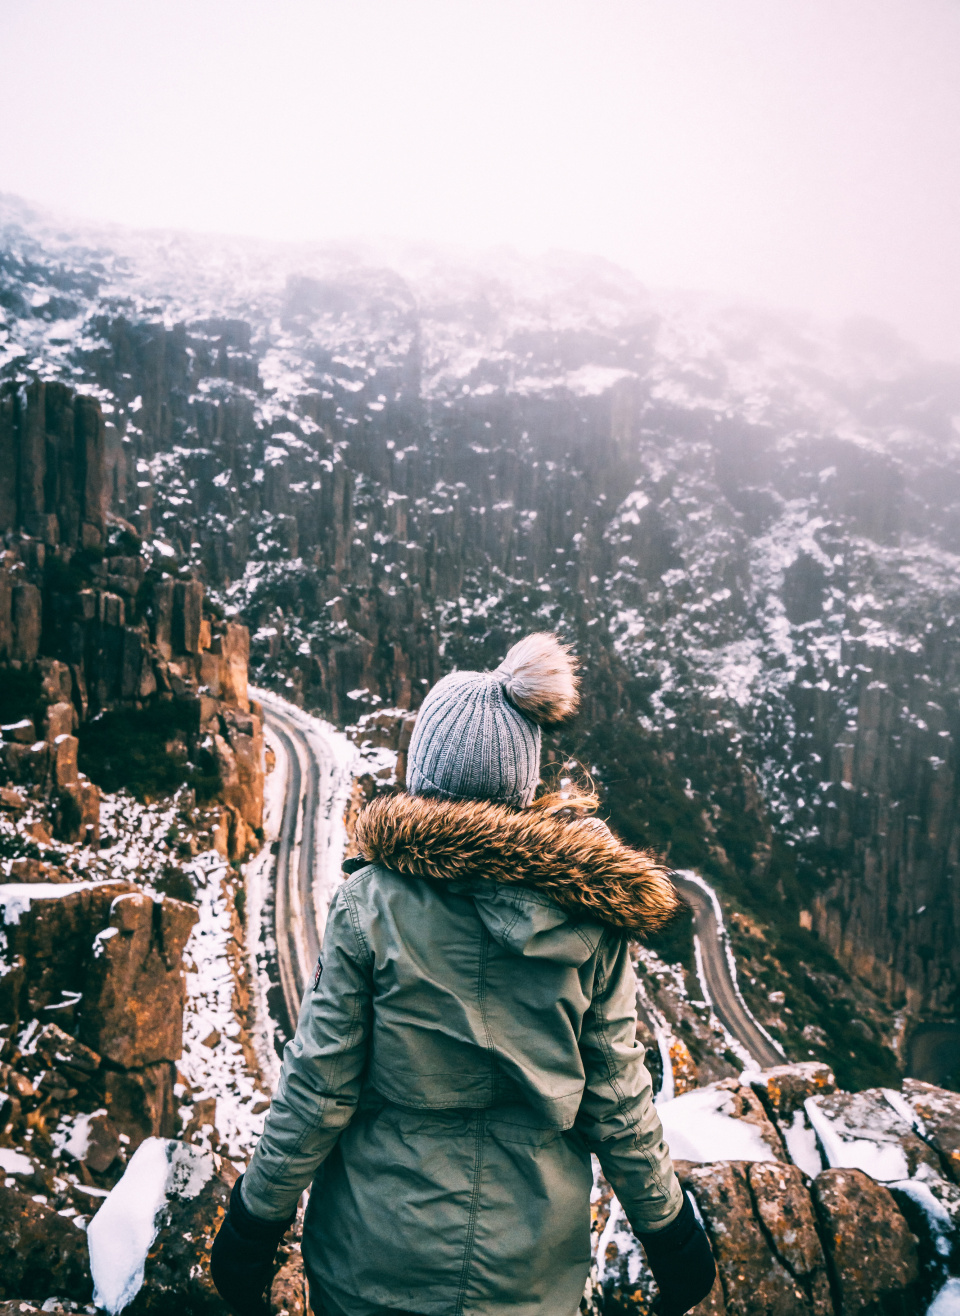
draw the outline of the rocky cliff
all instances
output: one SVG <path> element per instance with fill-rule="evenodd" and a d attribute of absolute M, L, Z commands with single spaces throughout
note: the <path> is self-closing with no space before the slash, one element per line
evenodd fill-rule
<path fill-rule="evenodd" d="M 778 951 L 757 955 L 756 995 L 821 993 L 832 954 L 888 1007 L 912 1019 L 953 1017 L 957 995 L 957 605 L 960 371 L 923 360 L 879 326 L 852 323 L 835 332 L 799 319 L 650 294 L 622 271 L 584 259 L 454 261 L 441 253 L 338 251 L 64 229 L 8 200 L 2 237 L 3 375 L 10 380 L 8 410 L 65 380 L 99 402 L 106 421 L 83 461 L 102 461 L 111 504 L 159 565 L 172 553 L 205 585 L 227 620 L 246 623 L 257 677 L 345 725 L 379 709 L 415 710 L 424 690 L 452 663 L 493 663 L 521 629 L 558 626 L 585 659 L 585 716 L 547 749 L 556 762 L 579 754 L 605 787 L 609 812 L 624 834 L 709 873 L 727 897 L 771 929 Z M 32 541 L 94 542 L 79 465 L 60 487 L 74 490 L 68 522 L 53 529 L 55 474 L 39 483 L 24 464 Z M 778 1014 L 786 1045 L 853 1065 L 860 1049 L 851 1005 L 827 1049 Z M 114 624 L 158 684 L 151 581 L 144 582 L 143 609 Z M 192 680 L 198 652 L 170 649 L 167 680 Z M 88 434 L 94 409 L 86 401 L 58 433 Z M 90 588 L 126 600 L 119 586 L 91 578 Z M 37 562 L 23 562 L 24 582 L 39 588 Z M 873 1047 L 892 1041 L 867 1024 Z"/>
<path fill-rule="evenodd" d="M 876 1090 L 853 1095 L 836 1090 L 829 1070 L 809 1064 L 784 1066 L 749 1076 L 749 1087 L 730 1080 L 691 1093 L 661 1107 L 668 1136 L 681 1152 L 676 1167 L 703 1220 L 717 1262 L 718 1278 L 710 1295 L 695 1313 L 736 1313 L 740 1316 L 841 1316 L 921 1313 L 939 1293 L 947 1310 L 960 1289 L 957 1271 L 960 1194 L 956 1179 L 958 1099 L 952 1094 L 908 1079 L 901 1093 Z M 653 1277 L 611 1190 L 600 1178 L 594 1198 L 595 1272 L 591 1281 L 594 1313 L 650 1313 L 656 1293 Z M 737 1149 L 736 1159 L 709 1159 L 709 1144 Z"/>
<path fill-rule="evenodd" d="M 118 720 L 138 729 L 166 726 L 164 752 L 171 760 L 192 758 L 207 795 L 219 798 L 231 809 L 233 849 L 239 856 L 255 845 L 262 818 L 262 721 L 247 697 L 248 634 L 244 627 L 209 615 L 202 582 L 177 569 L 174 555 L 147 551 L 135 529 L 114 512 L 108 475 L 106 428 L 100 404 L 62 384 L 35 381 L 27 386 L 0 386 L 0 438 L 4 455 L 0 488 L 0 531 L 6 547 L 0 560 L 0 670 L 3 676 L 0 770 L 6 783 L 48 800 L 53 831 L 61 840 L 99 839 L 99 790 L 79 768 L 85 758 L 117 783 L 137 782 L 133 764 L 104 761 L 105 742 L 117 737 Z M 5 798 L 14 815 L 25 803 L 15 790 Z M 173 761 L 167 774 L 172 782 L 178 774 Z M 138 723 L 136 713 L 154 712 Z"/>

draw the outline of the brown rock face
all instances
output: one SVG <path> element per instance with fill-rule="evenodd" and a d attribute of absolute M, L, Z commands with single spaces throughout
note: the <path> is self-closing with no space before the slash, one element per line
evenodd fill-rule
<path fill-rule="evenodd" d="M 263 738 L 261 717 L 253 712 L 227 707 L 209 721 L 208 727 L 211 733 L 221 782 L 221 794 L 225 804 L 236 809 L 247 828 L 256 829 L 262 825 L 263 809 Z"/>
<path fill-rule="evenodd" d="M 172 618 L 172 631 L 171 640 L 174 653 L 199 654 L 201 650 L 200 639 L 202 618 L 203 586 L 199 581 L 175 582 Z M 244 687 L 245 683 L 246 670 L 244 665 Z"/>
<path fill-rule="evenodd" d="M 794 1276 L 774 1250 L 755 1212 L 749 1176 L 750 1163 L 726 1162 L 695 1166 L 680 1162 L 677 1167 L 683 1186 L 693 1192 L 707 1229 L 723 1289 L 726 1311 L 732 1316 L 799 1316 L 810 1311 L 830 1310 L 810 1305 L 817 1277 L 817 1266 L 803 1272 L 803 1279 Z M 792 1191 L 796 1187 L 785 1167 L 776 1166 L 782 1177 L 762 1175 L 758 1178 L 768 1218 L 779 1205 L 788 1205 L 799 1219 L 804 1218 L 798 1194 Z M 786 1247 L 793 1264 L 809 1265 L 813 1254 L 808 1235 L 813 1232 L 812 1212 L 808 1231 L 804 1230 L 803 1242 L 792 1240 Z M 787 1231 L 778 1232 L 782 1242 Z"/>
<path fill-rule="evenodd" d="M 30 1018 L 71 994 L 81 994 L 85 985 L 85 969 L 94 936 L 108 924 L 110 904 L 117 895 L 137 890 L 130 883 L 119 881 L 89 886 L 80 883 L 58 895 L 53 887 L 49 899 L 32 896 L 15 923 L 8 920 L 6 930 L 10 957 L 23 955 L 25 963 L 23 989 L 17 1003 L 17 1018 Z M 11 898 L 16 899 L 15 888 L 10 887 Z"/>
<path fill-rule="evenodd" d="M 105 927 L 97 933 L 86 971 L 80 1029 L 82 1038 L 108 1060 L 126 1069 L 179 1059 L 181 1052 L 182 1022 L 185 992 L 181 969 L 182 952 L 198 914 L 191 905 L 173 899 L 156 902 L 141 892 L 129 892 L 118 897 L 112 904 Z"/>
<path fill-rule="evenodd" d="M 886 1313 L 909 1316 L 917 1312 L 919 1268 L 916 1243 L 890 1192 L 860 1171 L 832 1169 L 822 1172 L 814 1181 L 812 1190 L 840 1300 L 842 1316 L 856 1316 L 860 1313 Z"/>
<path fill-rule="evenodd" d="M 51 1076 L 46 1086 L 52 1091 L 74 1089 L 87 1080 L 118 1131 L 128 1136 L 132 1150 L 148 1135 L 172 1135 L 176 1128 L 174 1093 L 175 1063 L 181 1052 L 184 999 L 182 951 L 198 915 L 191 905 L 171 899 L 156 902 L 127 882 L 111 882 L 67 890 L 52 886 L 50 898 L 31 893 L 17 920 L 6 925 L 10 971 L 0 976 L 0 1005 L 10 1037 L 21 1020 L 44 1015 L 51 1007 L 64 1004 L 78 1039 L 49 1022 L 36 1037 L 34 1050 L 38 1059 L 44 1057 Z M 0 900 L 25 902 L 16 885 L 0 887 Z"/>
<path fill-rule="evenodd" d="M 9 533 L 13 547 L 0 553 L 0 663 L 32 668 L 39 679 L 39 697 L 17 727 L 5 727 L 0 740 L 0 783 L 37 787 L 50 805 L 56 838 L 69 842 L 95 841 L 99 834 L 99 792 L 78 770 L 76 733 L 93 713 L 138 708 L 160 696 L 187 703 L 192 751 L 198 751 L 208 732 L 199 725 L 222 716 L 224 803 L 236 808 L 245 826 L 238 857 L 256 846 L 262 819 L 262 737 L 259 719 L 251 714 L 247 688 L 249 637 L 244 626 L 204 619 L 204 583 L 146 571 L 148 563 L 138 551 L 138 530 L 111 513 L 109 538 L 107 508 L 115 491 L 116 461 L 109 472 L 105 463 L 105 427 L 99 404 L 61 385 L 35 382 L 24 389 L 0 386 L 0 428 L 4 453 L 13 459 L 0 472 L 0 534 Z"/>
<path fill-rule="evenodd" d="M 155 1064 L 132 1070 L 104 1070 L 101 1075 L 103 1103 L 117 1129 L 129 1138 L 129 1150 L 133 1151 L 149 1136 L 173 1137 L 178 1126 L 174 1090 L 176 1075 L 174 1062 L 162 1061 Z"/>
<path fill-rule="evenodd" d="M 52 1294 L 58 1294 L 82 1303 L 89 1301 L 92 1290 L 85 1234 L 68 1219 L 16 1189 L 0 1186 L 0 1298 L 31 1298 L 44 1301 Z"/>
<path fill-rule="evenodd" d="M 250 710 L 247 692 L 247 674 L 249 659 L 249 633 L 245 627 L 235 623 L 229 623 L 222 635 L 213 638 L 211 647 L 214 655 L 220 657 L 219 670 L 220 695 L 226 704 L 232 705 L 245 712 Z"/>
<path fill-rule="evenodd" d="M 8 386 L 0 403 L 0 430 L 5 440 L 5 455 L 18 475 L 0 494 L 0 531 L 22 527 L 47 545 L 97 549 L 103 546 L 105 523 L 103 507 L 105 428 L 99 404 L 92 398 L 80 397 L 64 384 L 35 381 L 22 389 Z"/>
<path fill-rule="evenodd" d="M 833 1310 L 825 1258 L 816 1227 L 816 1221 L 810 1197 L 804 1185 L 803 1177 L 798 1168 L 766 1161 L 747 1164 L 747 1178 L 754 1201 L 755 1213 L 773 1253 L 793 1278 L 803 1294 L 808 1311 L 829 1316 Z"/>

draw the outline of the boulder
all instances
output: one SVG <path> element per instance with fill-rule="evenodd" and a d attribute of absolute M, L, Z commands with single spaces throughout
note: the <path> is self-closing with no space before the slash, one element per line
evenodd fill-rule
<path fill-rule="evenodd" d="M 66 1032 L 55 1023 L 48 1022 L 30 1039 L 29 1050 L 33 1056 L 42 1060 L 48 1071 L 55 1071 L 68 1086 L 80 1086 L 90 1081 L 100 1067 L 101 1059 L 97 1053 Z"/>
<path fill-rule="evenodd" d="M 0 1298 L 31 1298 L 44 1302 L 53 1293 L 83 1303 L 89 1301 L 92 1289 L 86 1238 L 83 1231 L 69 1219 L 17 1189 L 0 1186 Z"/>
<path fill-rule="evenodd" d="M 208 1260 L 213 1238 L 227 1210 L 231 1185 L 236 1176 L 210 1153 L 171 1139 L 149 1138 L 136 1150 L 122 1177 L 87 1228 L 96 1305 L 115 1311 L 122 1309 L 127 1316 L 143 1316 L 147 1313 L 223 1316 L 225 1310 L 210 1278 Z"/>
<path fill-rule="evenodd" d="M 804 1231 L 804 1242 L 786 1239 L 786 1228 L 778 1235 L 788 1250 L 782 1260 L 771 1247 L 765 1227 L 754 1211 L 749 1172 L 758 1165 L 767 1165 L 783 1174 L 783 1188 L 779 1175 L 759 1179 L 768 1215 L 775 1209 L 776 1203 L 787 1204 L 801 1222 L 804 1218 L 795 1184 L 787 1168 L 772 1162 L 755 1163 L 730 1161 L 701 1165 L 677 1162 L 677 1170 L 684 1188 L 691 1192 L 702 1216 L 715 1257 L 725 1299 L 726 1311 L 733 1316 L 799 1316 L 822 1309 L 810 1305 L 811 1295 L 818 1290 L 818 1272 L 808 1234 Z M 811 1268 L 796 1277 L 786 1265 L 787 1258 Z"/>
<path fill-rule="evenodd" d="M 922 1123 L 922 1132 L 939 1152 L 946 1167 L 956 1182 L 960 1182 L 960 1095 L 915 1079 L 906 1078 L 902 1086 L 902 1097 Z"/>
<path fill-rule="evenodd" d="M 84 979 L 80 1034 L 85 1042 L 114 1064 L 129 1069 L 178 1059 L 181 1053 L 182 1025 L 185 995 L 181 964 L 183 949 L 199 914 L 194 907 L 184 902 L 166 899 L 156 902 L 140 890 L 120 894 L 112 903 L 104 927 L 95 933 Z"/>
<path fill-rule="evenodd" d="M 904 1111 L 896 1093 L 889 1096 L 879 1088 L 856 1093 L 842 1092 L 808 1098 L 805 1108 L 831 1166 L 863 1170 L 877 1181 L 887 1182 L 914 1177 L 922 1165 L 937 1175 L 940 1171 L 940 1159 L 936 1152 L 919 1137 L 912 1126 L 908 1110 Z"/>
<path fill-rule="evenodd" d="M 857 1169 L 828 1169 L 813 1181 L 812 1192 L 844 1316 L 883 1312 L 887 1316 L 911 1316 L 919 1310 L 919 1270 L 917 1244 L 888 1189 Z"/>
<path fill-rule="evenodd" d="M 790 1159 L 812 1178 L 825 1167 L 819 1144 L 805 1105 L 809 1097 L 833 1093 L 836 1089 L 835 1077 L 829 1067 L 821 1062 L 804 1062 L 777 1066 L 750 1076 L 751 1085 L 780 1130 Z"/>
<path fill-rule="evenodd" d="M 747 1164 L 747 1178 L 753 1199 L 755 1213 L 773 1253 L 803 1291 L 808 1310 L 819 1316 L 831 1316 L 833 1309 L 825 1256 L 817 1230 L 815 1213 L 801 1172 L 796 1166 L 767 1161 Z"/>
<path fill-rule="evenodd" d="M 21 1018 L 39 1015 L 46 1007 L 60 1002 L 68 995 L 78 996 L 84 990 L 87 964 L 95 935 L 107 926 L 111 904 L 117 895 L 138 890 L 125 880 L 101 883 L 84 882 L 50 886 L 42 889 L 14 884 L 0 885 L 0 915 L 5 925 L 8 962 L 15 962 L 17 956 L 23 956 L 24 968 L 19 1013 Z M 94 1043 L 90 1043 L 99 1054 L 100 1048 Z"/>
<path fill-rule="evenodd" d="M 113 1121 L 104 1113 L 97 1112 L 87 1118 L 85 1124 L 86 1144 L 80 1159 L 93 1173 L 101 1175 L 107 1172 L 121 1154 L 121 1132 Z"/>
<path fill-rule="evenodd" d="M 23 857 L 11 860 L 9 878 L 12 882 L 25 883 L 42 883 L 65 884 L 72 882 L 73 878 L 69 871 L 52 864 L 49 864 L 37 859 Z"/>
<path fill-rule="evenodd" d="M 34 723 L 30 718 L 23 718 L 16 722 L 0 726 L 0 737 L 5 740 L 20 744 L 29 745 L 35 742 L 37 738 Z"/>
<path fill-rule="evenodd" d="M 750 1076 L 750 1084 L 760 1097 L 766 1109 L 778 1120 L 789 1120 L 797 1110 L 802 1110 L 807 1097 L 836 1092 L 836 1083 L 833 1073 L 826 1064 L 815 1061 L 781 1065 L 764 1070 Z"/>

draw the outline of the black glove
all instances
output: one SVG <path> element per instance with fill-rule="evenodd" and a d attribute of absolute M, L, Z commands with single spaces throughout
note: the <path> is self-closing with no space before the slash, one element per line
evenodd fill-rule
<path fill-rule="evenodd" d="M 210 1261 L 211 1274 L 215 1285 L 222 1298 L 240 1316 L 263 1316 L 269 1310 L 263 1293 L 272 1279 L 273 1262 L 281 1239 L 295 1218 L 295 1214 L 281 1222 L 263 1220 L 253 1215 L 243 1203 L 241 1192 L 242 1175 L 234 1184 L 231 1194 L 229 1209 L 213 1243 Z"/>
<path fill-rule="evenodd" d="M 709 1294 L 716 1275 L 716 1268 L 707 1237 L 695 1214 L 690 1200 L 686 1193 L 680 1213 L 665 1229 L 651 1233 L 639 1233 L 639 1237 L 660 1290 L 660 1299 L 656 1310 L 664 1316 L 682 1316 Z"/>

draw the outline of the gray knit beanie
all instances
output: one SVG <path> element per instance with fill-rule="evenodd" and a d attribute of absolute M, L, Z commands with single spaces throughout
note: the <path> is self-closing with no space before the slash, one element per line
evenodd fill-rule
<path fill-rule="evenodd" d="M 541 726 L 560 722 L 576 710 L 579 695 L 574 663 L 567 648 L 551 633 L 535 633 L 516 643 L 494 672 L 454 672 L 443 678 L 428 694 L 418 714 L 408 754 L 407 791 L 412 794 L 462 799 L 479 799 L 525 807 L 531 803 L 540 777 Z"/>

